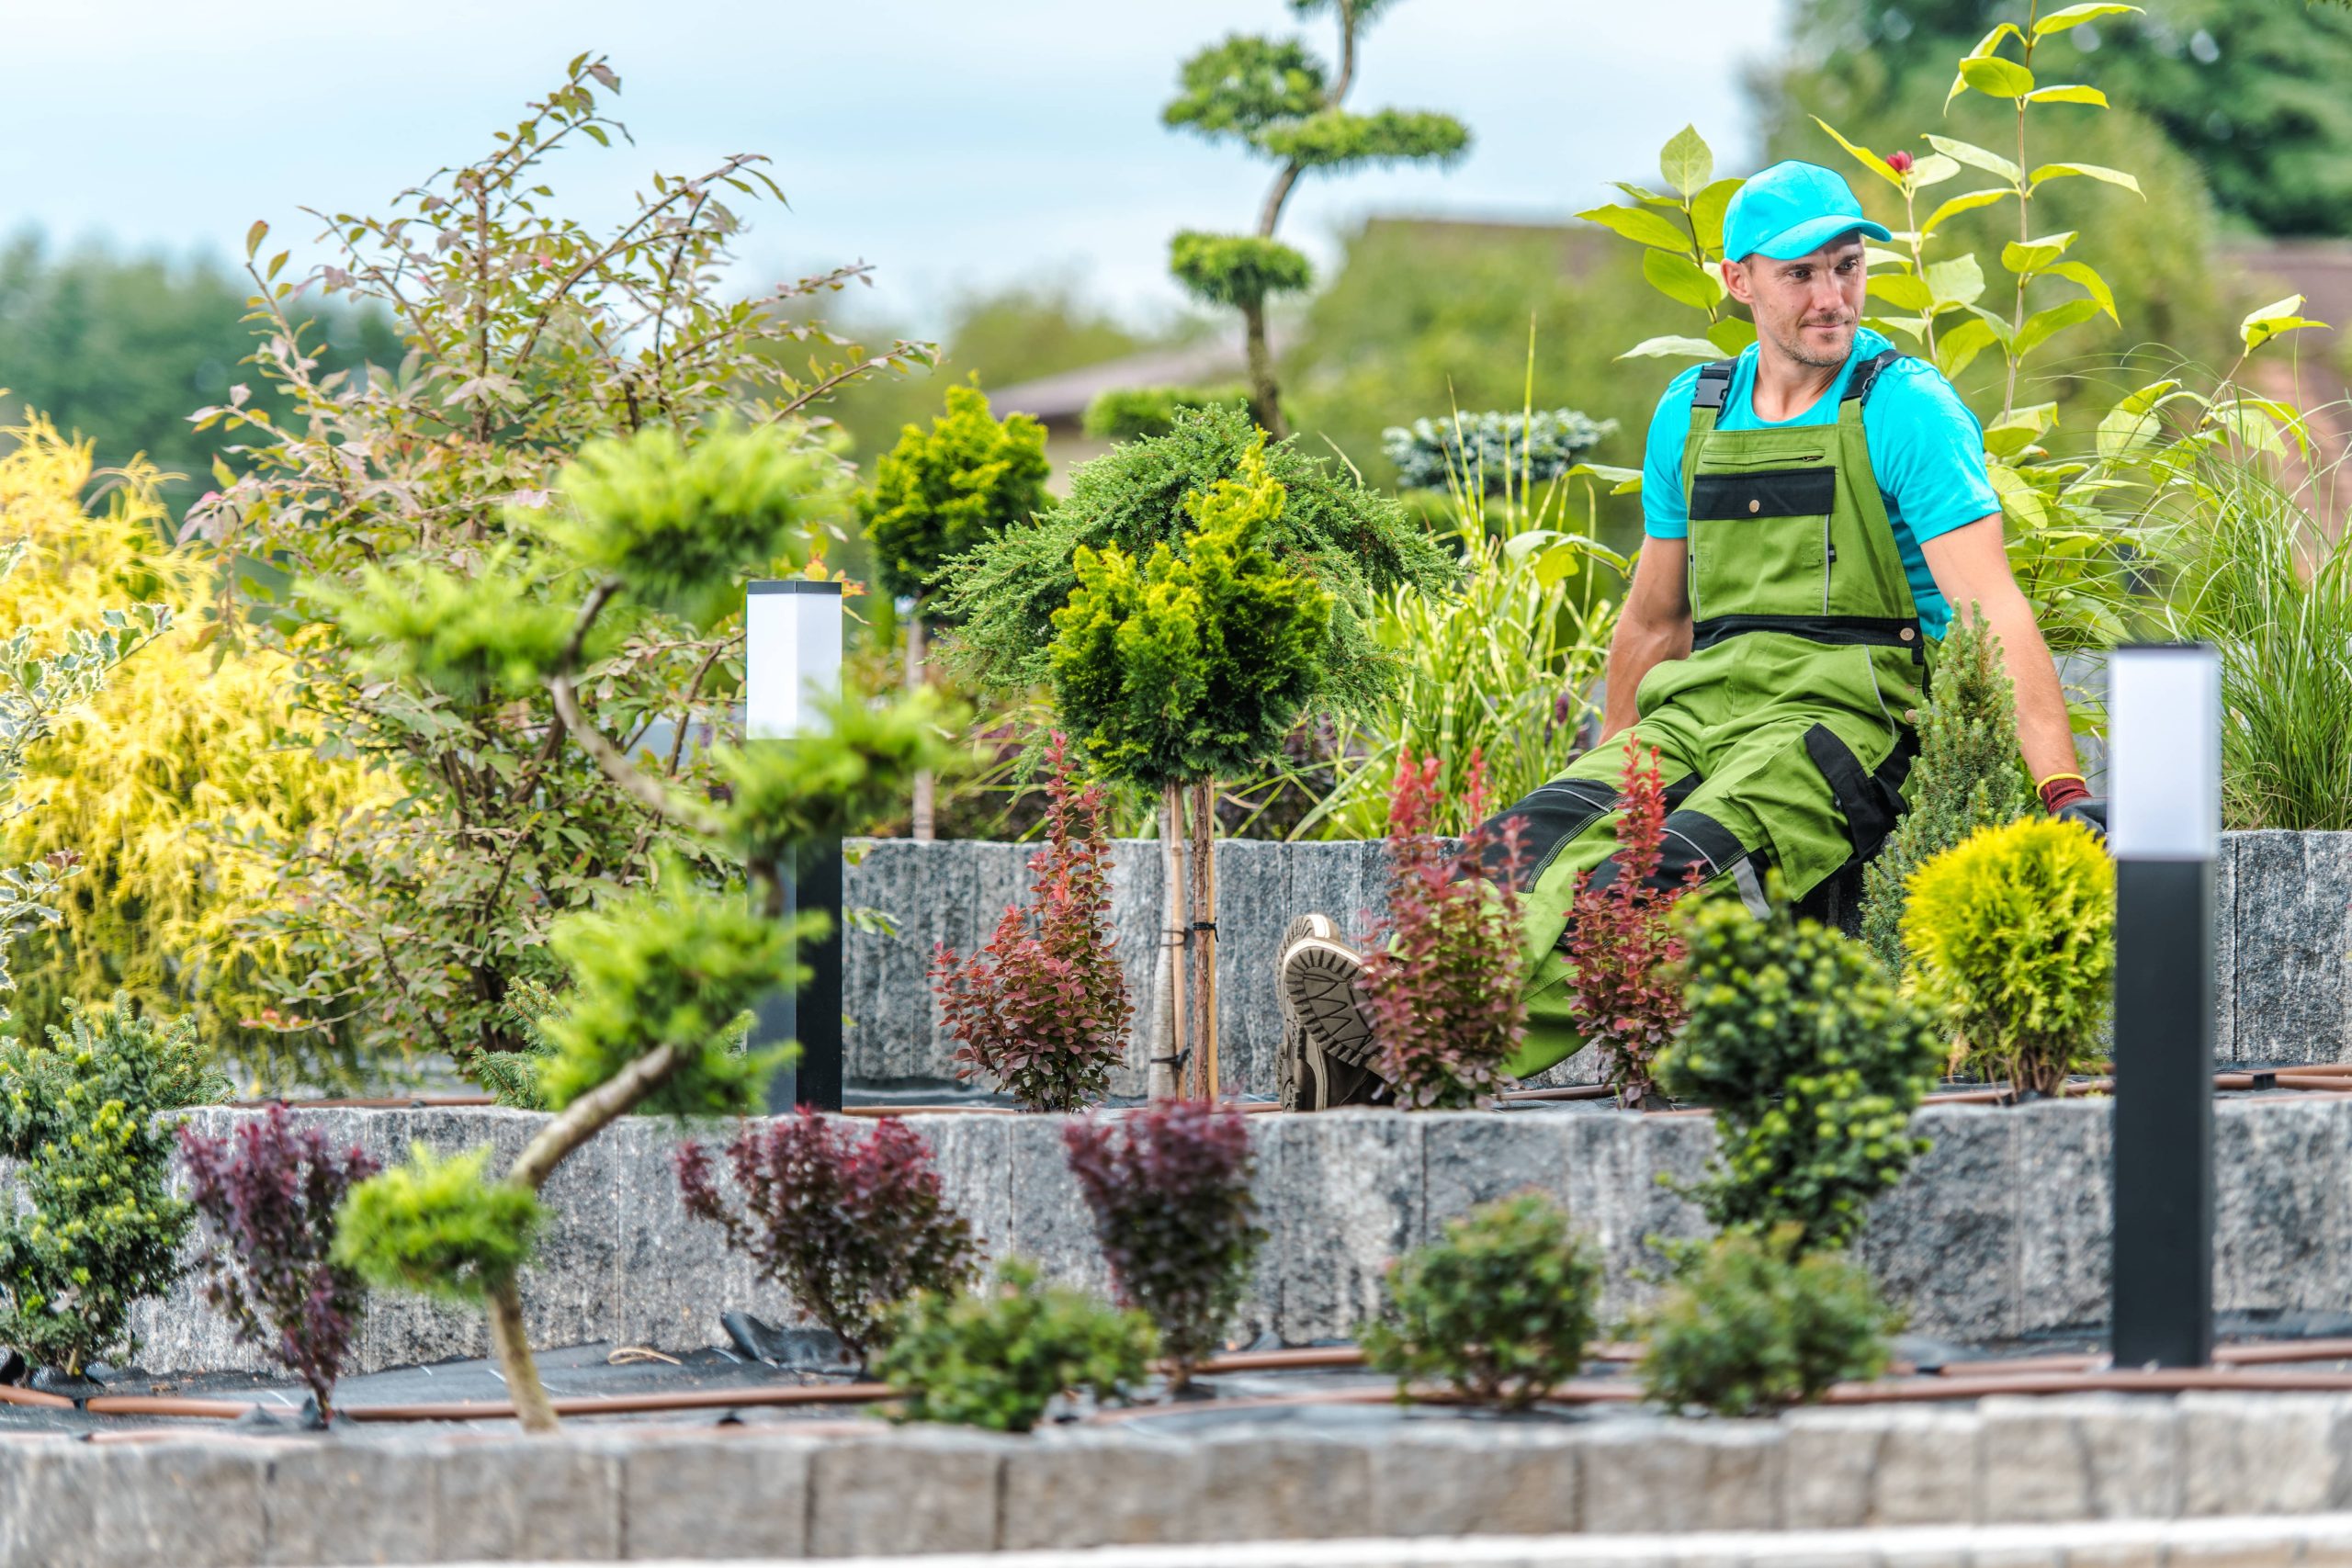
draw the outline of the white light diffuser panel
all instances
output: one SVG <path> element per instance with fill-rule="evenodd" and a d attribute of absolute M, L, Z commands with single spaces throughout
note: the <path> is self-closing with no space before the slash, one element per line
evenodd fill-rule
<path fill-rule="evenodd" d="M 787 739 L 816 732 L 823 723 L 820 702 L 839 692 L 842 648 L 842 602 L 840 583 L 795 579 L 752 581 L 746 585 L 745 736 L 747 739 Z"/>
<path fill-rule="evenodd" d="M 2119 860 L 2213 860 L 2218 854 L 2221 811 L 2220 761 L 2221 691 L 2218 654 L 2206 645 L 2129 645 L 2116 649 L 2109 665 L 2109 846 Z"/>

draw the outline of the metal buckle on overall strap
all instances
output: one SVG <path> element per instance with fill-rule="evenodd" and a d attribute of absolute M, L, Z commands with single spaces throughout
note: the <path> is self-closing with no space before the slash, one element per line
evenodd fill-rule
<path fill-rule="evenodd" d="M 1736 363 L 1735 359 L 1724 359 L 1708 363 L 1701 368 L 1694 387 L 1692 406 L 1694 411 L 1720 412 L 1725 402 Z"/>
<path fill-rule="evenodd" d="M 1889 348 L 1879 353 L 1857 367 L 1841 397 L 1841 401 L 1866 400 L 1875 382 L 1886 368 L 1896 362 L 1912 356 L 1897 349 Z"/>

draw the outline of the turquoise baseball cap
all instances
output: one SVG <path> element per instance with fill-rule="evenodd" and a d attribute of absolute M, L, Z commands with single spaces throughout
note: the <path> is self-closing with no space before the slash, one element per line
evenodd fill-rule
<path fill-rule="evenodd" d="M 1792 159 L 1770 165 L 1748 179 L 1732 197 L 1724 216 L 1724 256 L 1736 262 L 1757 253 L 1774 259 L 1790 259 L 1808 254 L 1837 237 L 1856 231 L 1881 241 L 1890 240 L 1890 230 L 1868 219 L 1846 181 L 1828 168 Z"/>

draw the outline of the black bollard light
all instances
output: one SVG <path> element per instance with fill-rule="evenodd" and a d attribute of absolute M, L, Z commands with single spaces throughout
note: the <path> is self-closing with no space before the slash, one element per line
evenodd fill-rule
<path fill-rule="evenodd" d="M 745 743 L 791 745 L 823 724 L 821 704 L 839 691 L 842 645 L 842 585 L 831 581 L 756 580 L 746 584 Z M 842 990 L 842 885 L 841 844 L 837 840 L 808 845 L 797 874 L 786 880 L 785 919 L 791 919 L 803 910 L 820 910 L 829 917 L 830 936 L 799 953 L 811 977 L 797 994 L 780 988 L 757 1006 L 750 1043 L 757 1051 L 797 1040 L 801 1050 L 796 1064 L 776 1076 L 769 1091 L 769 1110 L 778 1113 L 800 1105 L 831 1111 L 842 1109 L 843 1087 Z"/>
<path fill-rule="evenodd" d="M 2207 1366 L 2212 1348 L 2214 904 L 2220 824 L 2220 672 L 2217 654 L 2205 645 L 2134 645 L 2116 649 L 2109 668 L 2110 845 L 2117 865 L 2113 1150 L 2112 1358 L 2117 1368 Z"/>

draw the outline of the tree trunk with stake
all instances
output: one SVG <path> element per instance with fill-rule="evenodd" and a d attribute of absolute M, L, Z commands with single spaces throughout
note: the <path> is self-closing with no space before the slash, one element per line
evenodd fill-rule
<path fill-rule="evenodd" d="M 1182 1091 L 1179 1073 L 1189 1074 L 1186 987 L 1190 983 L 1187 873 L 1182 785 L 1172 783 L 1163 785 L 1159 822 L 1163 886 L 1163 929 L 1159 966 L 1161 1036 L 1156 1043 L 1149 1082 L 1150 1097 L 1156 1100 L 1173 1098 Z"/>

